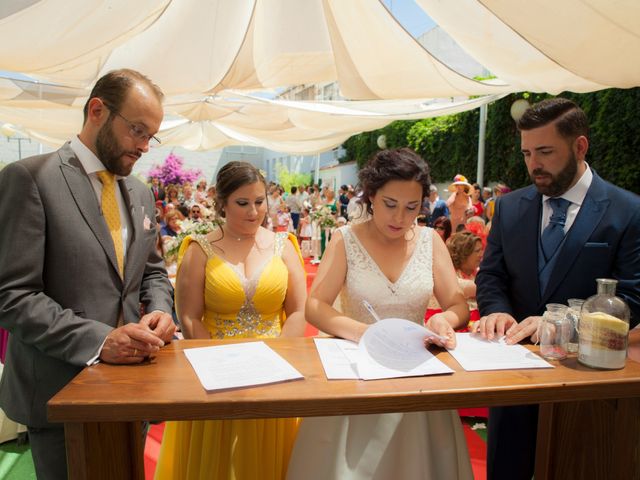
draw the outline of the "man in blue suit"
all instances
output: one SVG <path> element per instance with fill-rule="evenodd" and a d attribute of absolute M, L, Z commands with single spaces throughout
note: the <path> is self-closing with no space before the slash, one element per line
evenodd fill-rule
<path fill-rule="evenodd" d="M 442 216 L 449 217 L 449 210 L 445 201 L 439 198 L 437 188 L 433 183 L 430 187 L 430 193 L 428 199 L 428 212 L 424 213 L 428 216 L 428 225 L 433 226 L 434 221 L 438 218 Z"/>
<path fill-rule="evenodd" d="M 488 338 L 506 335 L 507 343 L 515 343 L 529 336 L 535 341 L 537 327 L 547 303 L 567 303 L 568 298 L 586 298 L 596 293 L 596 278 L 606 277 L 618 280 L 617 294 L 628 302 L 632 313 L 632 326 L 640 321 L 640 197 L 604 181 L 591 169 L 585 160 L 589 145 L 587 120 L 583 111 L 573 102 L 559 97 L 542 101 L 528 109 L 518 122 L 524 159 L 533 184 L 502 197 L 496 202 L 494 218 L 482 264 L 476 279 L 478 304 L 482 317 L 476 328 L 478 332 Z M 487 468 L 489 479 L 531 480 L 534 468 L 538 410 L 537 405 L 490 408 Z"/>

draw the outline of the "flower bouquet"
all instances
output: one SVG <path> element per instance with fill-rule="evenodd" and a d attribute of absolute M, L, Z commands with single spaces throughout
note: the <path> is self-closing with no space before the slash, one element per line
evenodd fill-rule
<path fill-rule="evenodd" d="M 332 228 L 336 226 L 336 219 L 331 210 L 329 206 L 317 206 L 315 210 L 310 213 L 311 220 L 316 223 L 322 229 L 328 228 Z"/>
<path fill-rule="evenodd" d="M 189 235 L 193 235 L 198 234 L 203 235 L 208 233 L 223 223 L 223 220 L 218 218 L 208 221 L 198 222 L 187 219 L 180 221 L 180 232 L 177 236 L 168 238 L 164 243 L 164 258 L 166 263 L 169 264 L 176 262 L 178 253 L 183 240 Z"/>

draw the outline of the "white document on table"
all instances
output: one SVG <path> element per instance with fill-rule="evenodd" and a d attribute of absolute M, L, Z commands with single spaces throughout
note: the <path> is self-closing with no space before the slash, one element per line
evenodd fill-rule
<path fill-rule="evenodd" d="M 332 338 L 315 338 L 314 342 L 322 363 L 327 379 L 331 380 L 344 379 L 358 379 L 357 363 L 358 347 L 357 343 L 342 339 Z"/>
<path fill-rule="evenodd" d="M 466 371 L 500 370 L 515 369 L 553 368 L 553 366 L 537 355 L 521 345 L 508 345 L 504 342 L 504 338 L 489 340 L 483 339 L 479 334 L 463 333 L 457 333 L 457 347 L 448 351 Z"/>
<path fill-rule="evenodd" d="M 424 345 L 424 339 L 427 333 L 424 327 L 405 319 L 385 319 L 370 326 L 363 336 L 359 344 L 341 339 L 315 339 L 315 343 L 323 365 L 327 379 L 360 379 L 367 380 L 452 373 L 453 371 L 429 352 Z"/>
<path fill-rule="evenodd" d="M 424 339 L 429 333 L 423 326 L 405 319 L 389 318 L 373 324 L 366 330 L 359 343 L 358 373 L 361 379 L 367 380 L 389 378 L 431 375 L 453 373 L 451 369 L 429 352 L 425 346 Z"/>
<path fill-rule="evenodd" d="M 263 342 L 252 342 L 206 347 L 187 349 L 184 352 L 204 388 L 209 391 L 275 383 L 305 378 L 296 369 Z"/>

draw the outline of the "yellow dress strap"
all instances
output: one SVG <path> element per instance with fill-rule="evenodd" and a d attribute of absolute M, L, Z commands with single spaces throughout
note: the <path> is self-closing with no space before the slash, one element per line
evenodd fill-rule
<path fill-rule="evenodd" d="M 177 265 L 179 267 L 189 245 L 193 242 L 197 243 L 207 256 L 209 260 L 214 257 L 215 253 L 211 245 L 207 239 L 206 235 L 200 234 L 196 234 L 192 235 L 189 235 L 184 238 L 179 249 L 178 256 Z"/>
<path fill-rule="evenodd" d="M 282 256 L 284 249 L 285 242 L 288 240 L 291 242 L 298 256 L 302 266 L 304 267 L 304 262 L 298 242 L 296 237 L 294 234 L 285 232 L 277 232 L 276 235 L 274 250 L 274 255 L 278 257 Z M 306 271 L 305 274 L 306 277 Z"/>

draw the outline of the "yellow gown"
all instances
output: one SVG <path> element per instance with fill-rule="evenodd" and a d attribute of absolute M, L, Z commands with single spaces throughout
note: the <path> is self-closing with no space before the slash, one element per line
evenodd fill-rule
<path fill-rule="evenodd" d="M 155 476 L 156 480 L 201 479 L 256 480 L 285 479 L 289 459 L 298 429 L 298 418 L 284 419 L 182 421 L 166 423 L 165 429 Z M 187 247 L 195 240 L 207 255 L 204 296 L 205 308 L 203 322 L 213 338 L 267 338 L 279 336 L 284 319 L 283 306 L 287 290 L 288 270 L 281 256 L 287 237 L 291 238 L 294 246 L 298 249 L 295 237 L 280 232 L 276 237 L 273 255 L 252 278 L 246 279 L 243 274 L 216 254 L 204 236 L 185 237 L 178 256 L 179 265 Z"/>

